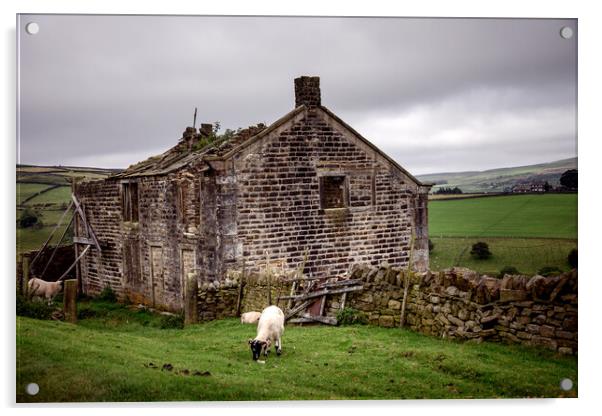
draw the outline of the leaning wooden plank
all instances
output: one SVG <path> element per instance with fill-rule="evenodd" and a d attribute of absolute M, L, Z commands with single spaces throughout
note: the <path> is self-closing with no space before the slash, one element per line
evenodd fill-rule
<path fill-rule="evenodd" d="M 312 301 L 306 301 L 293 308 L 292 310 L 288 311 L 286 315 L 285 316 L 285 320 L 287 320 L 302 310 L 308 307 L 311 302 Z"/>
<path fill-rule="evenodd" d="M 56 231 L 60 226 L 61 225 L 64 218 L 67 213 L 71 208 L 73 204 L 73 202 L 71 202 L 66 210 L 64 211 L 55 227 L 50 234 L 40 250 L 38 252 L 30 264 L 30 268 L 33 265 L 38 258 L 45 249 Z"/>
<path fill-rule="evenodd" d="M 72 238 L 74 243 L 84 244 L 89 245 L 94 245 L 94 241 L 92 239 L 85 237 L 79 237 L 75 236 Z"/>
<path fill-rule="evenodd" d="M 288 319 L 287 323 L 295 324 L 302 323 L 315 323 L 317 322 L 313 320 L 308 318 L 294 318 L 289 320 Z"/>
<path fill-rule="evenodd" d="M 316 316 L 308 314 L 304 314 L 300 316 L 303 318 L 310 319 L 314 321 L 330 325 L 337 325 L 337 320 L 335 317 L 321 316 Z"/>
<path fill-rule="evenodd" d="M 71 270 L 86 253 L 89 249 L 92 246 L 86 246 L 84 250 L 80 253 L 79 257 L 77 257 L 73 264 L 63 273 L 63 275 L 58 278 L 57 281 L 64 279 Z"/>
<path fill-rule="evenodd" d="M 101 249 L 95 234 L 92 228 L 87 222 L 85 215 L 85 214 L 78 201 L 74 194 L 72 194 L 72 201 L 74 202 L 77 212 L 79 213 L 84 225 L 85 229 L 88 231 L 89 235 L 92 239 L 96 248 L 100 253 Z"/>
<path fill-rule="evenodd" d="M 60 237 L 59 241 L 56 244 L 54 250 L 53 250 L 51 255 L 47 262 L 45 267 L 42 272 L 40 276 L 40 279 L 42 279 L 55 256 L 57 251 L 67 232 L 72 223 L 73 223 L 75 215 L 72 215 L 70 220 Z"/>
<path fill-rule="evenodd" d="M 336 326 L 339 322 L 333 317 L 327 317 L 313 316 L 305 314 L 300 317 L 297 317 L 289 320 L 288 323 L 317 323 L 315 322 Z"/>
<path fill-rule="evenodd" d="M 292 299 L 292 295 L 293 297 L 296 289 L 297 283 L 296 281 L 292 283 L 290 293 L 291 299 L 290 297 L 287 306 L 287 310 L 289 310 L 292 308 L 292 304 L 293 300 Z M 280 297 L 277 299 L 280 300 Z"/>

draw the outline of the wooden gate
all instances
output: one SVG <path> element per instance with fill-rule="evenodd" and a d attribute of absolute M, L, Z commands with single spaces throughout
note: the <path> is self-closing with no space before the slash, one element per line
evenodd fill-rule
<path fill-rule="evenodd" d="M 307 258 L 307 253 L 304 261 L 298 270 L 295 277 L 290 279 L 284 279 L 284 281 L 292 283 L 290 294 L 286 296 L 279 296 L 276 301 L 285 300 L 289 300 L 285 309 L 285 320 L 291 323 L 320 323 L 332 325 L 337 325 L 337 318 L 324 315 L 325 309 L 329 296 L 340 296 L 339 303 L 341 311 L 345 306 L 347 293 L 363 290 L 362 280 L 358 279 L 334 278 L 320 278 L 303 276 L 303 271 Z"/>

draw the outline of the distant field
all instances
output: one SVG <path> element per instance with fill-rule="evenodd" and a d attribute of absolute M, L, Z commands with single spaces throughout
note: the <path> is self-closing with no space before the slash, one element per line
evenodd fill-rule
<path fill-rule="evenodd" d="M 16 195 L 16 200 L 17 204 L 21 204 L 24 200 L 41 191 L 50 187 L 50 185 L 41 184 L 33 183 L 17 183 L 16 190 L 17 194 Z"/>
<path fill-rule="evenodd" d="M 39 249 L 48 237 L 54 228 L 54 224 L 50 226 L 45 226 L 41 229 L 25 228 L 27 229 L 16 228 L 17 254 L 27 251 Z M 61 229 L 56 231 L 51 244 L 57 243 L 64 228 L 62 225 Z M 68 243 L 64 239 L 63 244 Z"/>
<path fill-rule="evenodd" d="M 19 218 L 24 208 L 28 207 L 41 214 L 41 219 L 44 227 L 37 229 L 32 228 L 26 229 L 17 229 L 17 253 L 40 248 L 58 221 L 63 212 L 63 207 L 70 203 L 71 189 L 70 185 L 72 177 L 83 177 L 89 180 L 94 180 L 106 177 L 117 170 L 69 167 L 50 167 L 18 165 L 16 169 L 17 176 L 16 191 L 16 218 Z M 57 188 L 49 190 L 27 201 L 26 199 L 43 190 L 50 188 L 54 185 L 63 185 Z M 54 237 L 57 239 L 64 229 L 64 224 Z M 65 221 L 69 222 L 69 217 L 65 217 Z"/>
<path fill-rule="evenodd" d="M 577 194 L 545 194 L 543 195 L 523 195 L 501 196 L 458 200 L 434 201 L 429 202 L 429 229 L 431 237 L 465 237 L 528 237 L 577 239 Z"/>
<path fill-rule="evenodd" d="M 35 197 L 27 203 L 30 205 L 35 204 L 46 204 L 50 203 L 55 204 L 61 204 L 69 201 L 71 194 L 71 188 L 67 186 L 63 186 L 56 188 Z"/>
<path fill-rule="evenodd" d="M 465 193 L 461 194 L 430 194 L 428 199 L 431 200 L 446 200 L 450 199 L 467 198 L 484 197 L 488 197 L 492 195 L 490 195 L 478 193 Z"/>
<path fill-rule="evenodd" d="M 564 271 L 571 269 L 566 259 L 568 254 L 573 248 L 577 248 L 577 240 L 554 239 L 518 238 L 441 238 L 431 237 L 435 249 L 430 253 L 430 269 L 437 270 L 457 266 L 467 267 L 474 270 L 491 275 L 496 275 L 504 266 L 514 266 L 523 274 L 534 274 L 544 266 L 555 266 Z M 487 243 L 493 255 L 490 259 L 484 260 L 473 259 L 470 254 L 471 246 L 478 241 L 483 241 Z"/>

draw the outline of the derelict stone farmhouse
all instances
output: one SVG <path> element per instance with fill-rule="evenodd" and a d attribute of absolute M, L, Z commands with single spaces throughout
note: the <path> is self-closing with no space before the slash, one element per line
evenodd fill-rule
<path fill-rule="evenodd" d="M 261 124 L 239 131 L 231 137 L 214 140 L 212 125 L 202 124 L 200 129 L 188 127 L 176 145 L 162 154 L 148 159 L 106 179 L 75 184 L 74 192 L 100 245 L 100 251 L 93 246 L 80 262 L 78 272 L 84 294 L 96 295 L 108 284 L 121 296 L 139 302 L 174 311 L 183 309 L 183 295 L 191 283 L 187 276 L 194 273 L 197 286 L 213 281 L 223 282 L 242 267 L 249 271 L 259 269 L 269 255 L 270 263 L 285 273 L 304 265 L 304 274 L 316 277 L 335 277 L 344 275 L 353 263 L 383 264 L 400 267 L 408 266 L 411 251 L 414 270 L 421 271 L 428 269 L 427 194 L 430 189 L 321 104 L 319 77 L 295 78 L 295 108 L 269 126 Z M 80 223 L 75 229 L 76 239 L 87 237 Z M 413 233 L 414 249 L 410 250 Z"/>

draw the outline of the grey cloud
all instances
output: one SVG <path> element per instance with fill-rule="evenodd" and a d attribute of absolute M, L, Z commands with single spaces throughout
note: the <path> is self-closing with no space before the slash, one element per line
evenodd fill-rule
<path fill-rule="evenodd" d="M 451 170 L 432 148 L 449 152 L 463 169 L 497 167 L 501 161 L 476 152 L 480 147 L 507 160 L 540 162 L 544 156 L 551 160 L 574 156 L 576 101 L 576 39 L 564 40 L 557 34 L 562 26 L 571 25 L 577 33 L 576 20 L 295 18 L 82 16 L 22 16 L 22 25 L 34 19 L 42 28 L 37 36 L 21 35 L 21 162 L 47 164 L 88 164 L 93 160 L 107 161 L 109 167 L 124 167 L 148 152 L 159 152 L 174 144 L 192 118 L 193 107 L 198 106 L 201 121 L 220 121 L 223 127 L 234 128 L 260 122 L 270 123 L 293 108 L 293 77 L 305 74 L 321 76 L 323 103 L 412 170 L 424 173 L 430 169 Z M 417 110 L 425 115 L 412 131 L 412 140 L 422 137 L 422 147 L 400 149 L 400 135 L 409 133 L 399 120 Z M 437 140 L 448 131 L 465 129 L 474 134 L 477 125 L 486 130 L 487 141 L 459 141 L 452 144 Z M 518 124 L 496 136 L 487 128 L 488 121 L 514 114 Z M 543 110 L 563 114 L 562 134 L 558 135 L 559 126 L 544 116 L 539 123 L 531 124 L 526 114 L 536 118 Z M 538 143 L 539 149 L 517 151 L 511 140 L 522 135 Z M 378 136 L 380 123 L 390 125 L 386 137 Z"/>

